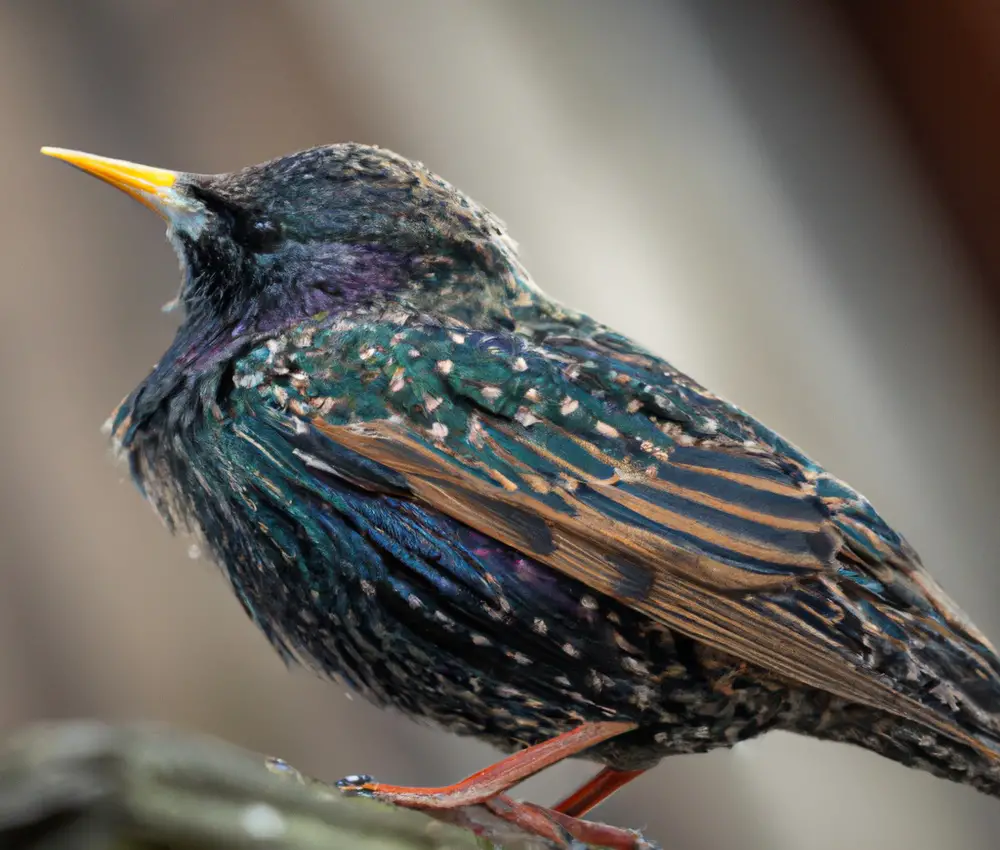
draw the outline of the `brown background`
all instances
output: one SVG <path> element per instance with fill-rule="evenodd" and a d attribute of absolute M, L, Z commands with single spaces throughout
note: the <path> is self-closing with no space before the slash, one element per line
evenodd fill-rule
<path fill-rule="evenodd" d="M 998 82 L 989 63 L 976 65 L 981 90 L 958 74 L 968 53 L 950 41 L 952 77 L 899 73 L 939 57 L 933 19 L 919 40 L 900 18 L 859 17 L 851 3 L 563 0 L 367 0 L 355 2 L 212 0 L 5 0 L 0 11 L 0 730 L 41 717 L 157 718 L 215 733 L 331 779 L 363 770 L 397 782 L 447 782 L 488 762 L 491 751 L 351 701 L 343 688 L 284 668 L 249 624 L 213 566 L 187 557 L 188 542 L 170 538 L 107 456 L 99 424 L 166 348 L 177 319 L 157 312 L 176 290 L 176 264 L 158 221 L 125 197 L 36 155 L 40 144 L 55 144 L 192 171 L 227 170 L 311 144 L 349 139 L 379 143 L 424 161 L 507 219 L 540 285 L 658 349 L 718 391 L 748 407 L 867 494 L 922 552 L 933 570 L 986 632 L 1000 639 L 998 353 L 995 292 L 996 186 L 972 158 L 989 129 L 961 123 L 982 108 L 951 109 Z M 791 850 L 995 849 L 1000 803 L 847 748 L 776 735 L 729 752 L 670 759 L 600 811 L 610 821 L 647 828 L 671 850 L 731 847 Z M 591 769 L 575 765 L 555 770 L 524 791 L 549 802 Z"/>

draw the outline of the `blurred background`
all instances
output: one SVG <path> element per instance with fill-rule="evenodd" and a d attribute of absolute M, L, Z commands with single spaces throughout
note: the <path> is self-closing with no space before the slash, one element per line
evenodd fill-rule
<path fill-rule="evenodd" d="M 245 617 L 213 565 L 189 558 L 189 541 L 171 538 L 108 456 L 99 425 L 167 347 L 178 318 L 159 311 L 177 290 L 176 263 L 158 220 L 120 193 L 37 155 L 40 144 L 67 146 L 182 170 L 221 172 L 317 143 L 350 140 L 378 143 L 422 161 L 506 218 L 537 281 L 552 294 L 637 337 L 712 388 L 745 406 L 864 492 L 922 553 L 927 564 L 985 631 L 1000 640 L 1000 387 L 1000 9 L 994 1 L 762 0 L 747 5 L 716 0 L 212 0 L 0 0 L 0 734 L 38 717 L 156 718 L 216 734 L 330 780 L 361 770 L 400 783 L 437 784 L 457 779 L 495 758 L 489 749 L 369 708 L 336 685 L 284 667 Z M 1000 803 L 852 749 L 777 734 L 727 752 L 668 760 L 598 811 L 603 820 L 643 828 L 672 850 L 734 847 L 785 850 L 995 849 Z M 576 763 L 553 770 L 521 790 L 540 802 L 552 802 L 593 769 Z"/>

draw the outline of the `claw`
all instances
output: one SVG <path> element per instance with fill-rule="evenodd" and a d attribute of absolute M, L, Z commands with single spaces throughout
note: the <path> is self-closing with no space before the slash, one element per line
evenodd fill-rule
<path fill-rule="evenodd" d="M 359 775 L 349 775 L 337 781 L 336 785 L 337 789 L 347 796 L 356 797 L 374 797 L 378 784 L 373 776 L 365 774 Z"/>

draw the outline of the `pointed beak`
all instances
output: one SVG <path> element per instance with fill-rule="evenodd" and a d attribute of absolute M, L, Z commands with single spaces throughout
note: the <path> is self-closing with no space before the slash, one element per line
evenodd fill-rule
<path fill-rule="evenodd" d="M 180 173 L 172 171 L 55 147 L 42 147 L 41 153 L 64 161 L 112 185 L 128 194 L 169 221 L 176 219 L 178 215 L 192 211 L 193 203 L 181 193 L 176 186 Z"/>

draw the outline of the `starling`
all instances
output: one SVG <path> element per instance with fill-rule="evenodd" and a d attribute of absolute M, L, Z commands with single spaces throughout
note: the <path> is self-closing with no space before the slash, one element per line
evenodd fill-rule
<path fill-rule="evenodd" d="M 427 811 L 481 804 L 564 847 L 577 841 L 639 847 L 637 834 L 580 819 L 596 804 L 669 754 L 709 751 L 778 729 L 854 744 L 989 794 L 1000 796 L 1000 662 L 988 640 L 941 590 L 912 549 L 859 494 L 776 433 L 620 333 L 549 299 L 531 280 L 502 221 L 422 165 L 373 146 L 339 144 L 311 149 L 223 175 L 180 173 L 59 149 L 42 149 L 128 192 L 164 217 L 181 263 L 183 321 L 169 350 L 111 417 L 113 439 L 140 490 L 172 529 L 196 534 L 223 569 L 245 610 L 281 654 L 347 683 L 374 703 L 491 743 L 513 755 L 447 788 L 402 788 L 352 776 L 341 783 L 348 791 Z M 505 795 L 513 784 L 562 759 L 577 754 L 603 765 L 592 781 L 550 810 Z"/>

